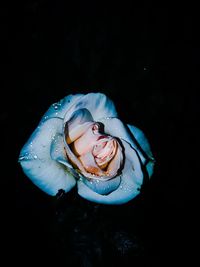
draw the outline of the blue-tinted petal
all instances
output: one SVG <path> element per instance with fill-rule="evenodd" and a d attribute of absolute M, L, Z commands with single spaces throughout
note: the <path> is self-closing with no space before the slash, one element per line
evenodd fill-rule
<path fill-rule="evenodd" d="M 143 182 L 143 175 L 141 167 L 141 165 L 137 152 L 133 149 L 131 147 L 127 142 L 123 141 L 122 142 L 125 150 L 125 163 L 123 171 L 122 170 L 121 181 L 120 186 L 114 191 L 107 195 L 101 195 L 95 192 L 88 187 L 83 181 L 79 180 L 78 183 L 78 193 L 84 198 L 90 201 L 99 203 L 104 204 L 123 204 L 131 200 L 137 196 L 140 192 L 140 189 Z"/>
<path fill-rule="evenodd" d="M 59 133 L 57 133 L 52 141 L 50 148 L 50 154 L 52 159 L 61 163 L 64 165 L 69 168 L 72 168 L 72 166 L 68 161 L 65 154 L 64 147 L 63 135 Z"/>
<path fill-rule="evenodd" d="M 50 107 L 44 115 L 42 119 L 42 121 L 43 121 L 50 118 L 56 117 L 63 118 L 65 117 L 65 121 L 69 119 L 74 111 L 78 110 L 79 109 L 88 109 L 92 115 L 93 118 L 96 122 L 99 118 L 106 117 L 115 117 L 118 115 L 117 114 L 114 103 L 105 95 L 101 93 L 90 93 L 85 95 L 81 94 L 69 95 L 57 102 L 51 105 Z"/>
<path fill-rule="evenodd" d="M 83 183 L 84 183 L 91 189 L 95 192 L 102 195 L 106 195 L 117 189 L 119 187 L 121 180 L 121 179 L 119 176 L 110 180 L 104 181 L 93 179 L 91 179 L 89 180 L 83 177 L 82 179 Z"/>
<path fill-rule="evenodd" d="M 67 159 L 66 154 L 64 148 L 64 144 L 63 135 L 59 133 L 57 134 L 56 134 L 51 144 L 50 151 L 51 158 L 56 161 L 64 165 L 69 173 L 71 173 L 74 177 L 79 178 L 79 176 L 77 172 L 75 170 L 71 164 Z"/>
<path fill-rule="evenodd" d="M 68 113 L 66 113 L 66 116 L 64 118 L 64 122 L 67 121 L 68 121 L 68 122 L 71 126 L 71 127 L 75 126 L 74 127 L 78 125 L 76 124 L 82 124 L 86 122 L 93 121 L 93 119 L 92 115 L 89 110 L 85 108 L 81 108 L 76 110 L 72 113 L 71 117 L 68 116 Z"/>
<path fill-rule="evenodd" d="M 117 115 L 117 113 L 114 104 L 108 97 L 101 93 L 89 93 L 76 100 L 71 108 L 66 112 L 66 116 L 65 121 L 69 119 L 74 111 L 78 110 L 79 109 L 87 109 L 91 113 L 94 120 L 95 121 L 103 117 L 116 117 Z"/>
<path fill-rule="evenodd" d="M 52 195 L 56 195 L 59 189 L 64 189 L 67 193 L 76 183 L 74 177 L 68 172 L 65 166 L 56 161 L 52 159 L 50 154 L 51 146 L 52 142 L 57 134 L 62 133 L 63 120 L 56 118 L 47 119 L 44 123 L 40 123 L 39 126 L 33 133 L 27 142 L 22 149 L 19 157 L 19 161 L 25 173 L 32 181 L 36 185 L 41 189 L 48 194 Z"/>
<path fill-rule="evenodd" d="M 149 177 L 151 177 L 153 173 L 155 162 L 155 160 L 151 151 L 151 148 L 149 143 L 145 135 L 141 130 L 136 127 L 131 125 L 127 125 L 131 132 L 134 137 L 137 141 L 140 146 L 145 153 L 146 154 L 146 158 L 145 162 L 143 162 L 146 166 L 146 167 Z"/>
<path fill-rule="evenodd" d="M 69 111 L 69 112 L 73 113 L 74 109 L 74 104 L 75 104 L 85 95 L 81 94 L 77 94 L 75 95 L 69 95 L 65 97 L 59 101 L 55 103 L 52 104 L 44 115 L 43 114 L 42 121 L 49 119 L 50 118 L 56 117 L 63 118 L 64 118 L 65 114 Z"/>

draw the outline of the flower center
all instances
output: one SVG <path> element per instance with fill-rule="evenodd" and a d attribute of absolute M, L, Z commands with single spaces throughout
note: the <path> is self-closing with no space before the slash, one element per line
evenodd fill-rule
<path fill-rule="evenodd" d="M 83 125 L 79 134 L 78 135 L 74 129 L 69 129 L 66 138 L 66 140 L 70 148 L 71 152 L 66 154 L 73 164 L 75 160 L 74 157 L 79 161 L 75 163 L 86 178 L 91 175 L 101 177 L 108 177 L 105 179 L 111 178 L 116 175 L 120 165 L 122 153 L 118 143 L 115 138 L 100 132 L 100 124 L 95 122 L 85 125 L 87 124 Z M 75 138 L 68 138 L 72 135 L 71 133 L 72 131 Z M 72 151 L 74 155 L 72 158 L 70 154 Z M 80 129 L 80 124 L 76 129 Z"/>

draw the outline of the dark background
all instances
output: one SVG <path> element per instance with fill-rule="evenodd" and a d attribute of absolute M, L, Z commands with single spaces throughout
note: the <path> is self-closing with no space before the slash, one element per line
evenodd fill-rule
<path fill-rule="evenodd" d="M 195 198 L 194 189 L 197 183 L 197 169 L 198 153 L 197 149 L 198 79 L 197 75 L 200 53 L 197 37 L 195 9 L 154 8 L 148 4 L 138 8 L 123 5 L 105 6 L 84 2 L 73 6 L 59 1 L 48 1 L 28 1 L 20 6 L 20 11 L 12 22 L 13 35 L 8 44 L 12 57 L 10 66 L 14 74 L 6 82 L 14 81 L 16 85 L 12 88 L 16 106 L 11 126 L 8 112 L 4 109 L 1 113 L 1 119 L 14 133 L 15 163 L 15 205 L 16 213 L 12 221 L 14 235 L 11 242 L 16 254 L 14 261 L 22 266 L 33 264 L 48 266 L 168 266 L 178 266 L 187 261 L 192 265 L 194 254 L 193 230 L 194 220 L 193 213 Z M 137 198 L 122 206 L 105 206 L 86 201 L 77 195 L 76 188 L 66 195 L 62 194 L 56 197 L 50 197 L 38 189 L 23 173 L 17 161 L 20 150 L 48 107 L 69 93 L 102 92 L 109 96 L 115 103 L 121 119 L 142 129 L 148 137 L 157 162 L 154 175 L 149 183 L 145 185 L 141 193 Z"/>

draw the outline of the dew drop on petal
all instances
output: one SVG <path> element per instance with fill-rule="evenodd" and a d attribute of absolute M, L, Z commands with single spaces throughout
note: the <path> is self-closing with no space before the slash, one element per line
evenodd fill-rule
<path fill-rule="evenodd" d="M 36 159 L 38 158 L 37 155 L 34 155 L 33 158 Z"/>
<path fill-rule="evenodd" d="M 60 108 L 61 104 L 62 103 L 56 102 L 58 103 L 55 103 L 52 105 L 55 110 L 58 110 Z"/>
<path fill-rule="evenodd" d="M 20 156 L 19 159 L 19 161 L 21 161 L 27 158 L 25 157 L 27 156 Z"/>

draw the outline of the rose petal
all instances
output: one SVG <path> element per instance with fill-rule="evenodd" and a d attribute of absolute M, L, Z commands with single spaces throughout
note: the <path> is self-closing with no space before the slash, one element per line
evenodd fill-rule
<path fill-rule="evenodd" d="M 117 174 L 119 169 L 120 169 L 121 166 L 123 161 L 123 155 L 122 150 L 120 145 L 118 145 L 117 151 L 114 157 L 111 161 L 108 166 L 108 169 L 107 170 L 110 176 L 113 176 Z"/>
<path fill-rule="evenodd" d="M 66 113 L 64 120 L 64 122 L 68 121 L 74 111 L 80 109 L 85 108 L 90 111 L 93 117 L 94 121 L 98 121 L 100 118 L 107 117 L 116 117 L 117 113 L 114 104 L 108 97 L 101 93 L 89 93 L 74 101 L 73 105 Z"/>
<path fill-rule="evenodd" d="M 73 167 L 67 159 L 66 154 L 64 148 L 64 146 L 63 135 L 59 134 L 56 134 L 52 142 L 50 149 L 50 154 L 52 159 L 62 164 L 67 168 L 68 172 L 70 172 L 74 177 L 79 178 L 79 176 L 77 172 L 75 171 Z"/>
<path fill-rule="evenodd" d="M 50 155 L 51 145 L 57 133 L 62 133 L 63 120 L 57 118 L 52 118 L 42 123 L 40 123 L 39 126 L 33 133 L 27 142 L 22 149 L 19 157 L 19 161 L 25 173 L 32 181 L 36 185 L 42 190 L 51 195 L 56 195 L 59 189 L 64 189 L 67 193 L 74 185 L 75 187 L 76 182 L 74 178 L 71 174 L 67 172 L 65 167 L 61 164 L 52 159 Z"/>
<path fill-rule="evenodd" d="M 81 162 L 85 170 L 88 172 L 98 176 L 103 176 L 104 173 L 97 164 L 94 159 L 94 157 L 91 152 L 89 152 L 79 157 L 79 159 Z"/>
<path fill-rule="evenodd" d="M 96 143 L 97 139 L 98 139 L 99 135 L 95 135 L 92 128 L 93 122 L 86 130 L 82 136 L 77 140 L 74 143 L 74 148 L 76 152 L 78 155 L 82 155 L 88 152 L 91 152 L 93 148 L 93 147 Z"/>
<path fill-rule="evenodd" d="M 126 127 L 120 120 L 116 118 L 112 118 L 108 119 L 105 118 L 100 120 L 104 125 L 104 127 L 105 133 L 118 137 L 121 139 L 126 141 L 131 144 L 131 145 L 138 153 L 144 165 L 146 165 L 146 168 L 150 178 L 152 174 L 153 173 L 154 161 L 153 155 L 152 155 L 149 143 L 148 143 L 147 139 L 142 131 L 135 127 L 130 125 L 126 125 L 129 127 Z"/>
<path fill-rule="evenodd" d="M 65 136 L 68 144 L 72 143 L 72 142 L 81 137 L 81 135 L 85 133 L 89 127 L 93 124 L 93 119 L 91 113 L 86 109 L 81 109 L 74 112 L 69 120 L 69 121 L 66 122 L 65 127 Z"/>
<path fill-rule="evenodd" d="M 85 178 L 82 178 L 82 182 L 93 191 L 97 193 L 102 195 L 106 195 L 112 192 L 118 188 L 120 184 L 121 180 L 121 179 L 119 176 L 117 177 L 107 181 L 97 180 L 91 179 L 89 180 Z"/>
<path fill-rule="evenodd" d="M 44 114 L 42 119 L 43 121 L 47 119 L 56 117 L 63 118 L 64 118 L 65 115 L 70 109 L 70 113 L 71 115 L 74 111 L 74 104 L 78 102 L 84 95 L 82 94 L 77 94 L 75 95 L 69 95 L 65 97 L 59 101 L 55 103 L 52 104 L 45 114 Z"/>
<path fill-rule="evenodd" d="M 138 143 L 147 156 L 148 160 L 145 163 L 146 167 L 149 177 L 151 177 L 153 173 L 155 162 L 155 160 L 151 151 L 151 148 L 149 143 L 145 135 L 141 130 L 136 127 L 131 125 L 127 125 L 135 139 L 136 139 Z"/>
<path fill-rule="evenodd" d="M 140 148 L 139 148 L 129 132 L 128 128 L 124 125 L 122 121 L 117 118 L 111 118 L 107 119 L 105 118 L 100 120 L 104 125 L 104 132 L 115 137 L 117 137 L 126 141 L 130 143 L 134 149 L 135 148 L 137 150 L 143 162 L 145 159 L 143 155 L 140 151 Z"/>
<path fill-rule="evenodd" d="M 143 173 L 141 168 L 141 164 L 137 153 L 126 141 L 122 141 L 125 150 L 125 163 L 123 171 L 121 177 L 121 182 L 119 187 L 114 191 L 107 195 L 101 195 L 95 192 L 87 185 L 81 180 L 77 182 L 79 195 L 88 200 L 91 201 L 103 204 L 123 204 L 129 201 L 134 198 L 139 194 L 140 190 L 143 180 Z"/>

